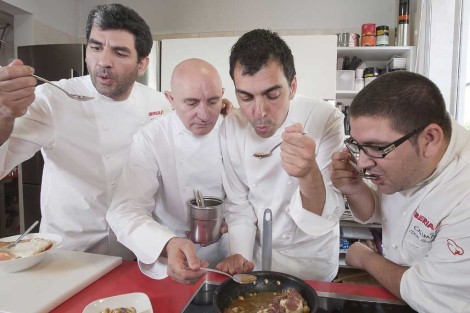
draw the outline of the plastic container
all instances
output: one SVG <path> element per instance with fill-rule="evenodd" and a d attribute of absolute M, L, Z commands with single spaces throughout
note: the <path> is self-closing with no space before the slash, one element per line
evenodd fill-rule
<path fill-rule="evenodd" d="M 354 88 L 355 70 L 337 70 L 336 73 L 336 89 L 339 90 L 354 90 Z"/>

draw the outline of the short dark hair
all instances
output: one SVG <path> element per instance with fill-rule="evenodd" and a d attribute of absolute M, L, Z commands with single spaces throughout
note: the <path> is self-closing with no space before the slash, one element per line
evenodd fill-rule
<path fill-rule="evenodd" d="M 450 116 L 447 111 L 443 97 L 438 87 L 429 79 L 421 75 L 406 71 L 397 71 L 381 75 L 371 82 L 357 94 L 351 103 L 349 113 L 352 118 L 364 116 L 373 116 L 390 119 L 393 129 L 401 132 L 408 133 L 419 127 L 424 127 L 432 123 L 438 124 L 443 130 L 446 139 L 450 139 L 452 132 L 452 124 Z"/>
<path fill-rule="evenodd" d="M 242 35 L 234 45 L 231 50 L 230 59 L 230 76 L 234 80 L 234 69 L 238 62 L 241 66 L 243 75 L 253 75 L 256 73 L 271 60 L 278 62 L 283 68 L 285 76 L 290 85 L 296 74 L 293 55 L 289 47 L 286 43 L 277 33 L 270 30 L 262 29 L 256 29 Z"/>
<path fill-rule="evenodd" d="M 102 30 L 127 30 L 135 36 L 135 47 L 137 51 L 139 61 L 146 57 L 150 54 L 153 44 L 153 40 L 149 26 L 141 16 L 137 12 L 130 8 L 119 4 L 102 4 L 91 10 L 88 16 L 86 26 L 86 39 L 89 40 L 91 30 L 93 26 L 96 26 Z"/>

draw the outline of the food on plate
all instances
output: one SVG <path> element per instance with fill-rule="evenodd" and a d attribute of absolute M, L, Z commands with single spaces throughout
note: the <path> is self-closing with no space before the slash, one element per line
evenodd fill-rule
<path fill-rule="evenodd" d="M 224 313 L 307 313 L 311 311 L 306 302 L 296 289 L 288 288 L 289 289 L 284 289 L 280 292 L 265 292 L 249 293 L 245 296 L 241 296 L 233 300 L 228 307 L 224 309 Z"/>
<path fill-rule="evenodd" d="M 22 240 L 16 244 L 16 246 L 6 250 L 0 251 L 0 261 L 10 260 L 20 258 L 22 258 L 38 254 L 45 251 L 49 249 L 53 246 L 54 242 L 50 240 L 39 238 L 32 238 L 30 239 Z M 0 242 L 0 247 L 10 244 L 10 242 Z"/>
<path fill-rule="evenodd" d="M 100 312 L 102 313 L 135 313 L 137 312 L 135 308 L 133 307 L 131 307 L 127 308 L 123 307 L 121 308 L 117 308 L 113 309 L 107 308 L 103 311 Z"/>

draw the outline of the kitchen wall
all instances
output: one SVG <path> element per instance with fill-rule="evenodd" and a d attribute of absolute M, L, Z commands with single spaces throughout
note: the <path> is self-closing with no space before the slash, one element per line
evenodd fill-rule
<path fill-rule="evenodd" d="M 156 39 L 167 38 L 202 37 L 217 36 L 238 35 L 254 28 L 268 28 L 280 31 L 285 35 L 310 34 L 332 34 L 343 31 L 349 31 L 360 32 L 360 28 L 363 23 L 370 22 L 394 26 L 396 22 L 397 0 L 356 0 L 352 1 L 338 0 L 297 0 L 293 1 L 277 0 L 220 0 L 216 1 L 210 0 L 178 0 L 156 1 L 134 0 L 136 1 L 115 1 L 132 7 L 141 14 L 148 23 Z M 84 16 L 96 5 L 107 1 L 81 1 L 80 14 Z M 80 36 L 84 35 L 85 18 L 80 18 Z"/>
<path fill-rule="evenodd" d="M 114 1 L 133 7 L 148 22 L 155 39 L 170 38 L 199 37 L 238 35 L 248 30 L 260 27 L 274 29 L 285 35 L 310 34 L 332 34 L 344 31 L 360 32 L 361 24 L 368 22 L 389 25 L 392 29 L 396 23 L 397 0 L 356 0 L 352 1 L 338 0 L 298 0 L 294 1 L 276 0 L 214 0 L 164 0 L 157 1 L 135 0 L 133 1 Z M 27 31 L 20 32 L 16 39 L 23 44 L 32 44 L 41 42 L 50 43 L 51 40 L 62 41 L 79 40 L 83 41 L 86 17 L 90 10 L 98 4 L 110 2 L 108 1 L 78 0 L 2 0 L 0 4 L 0 11 L 6 6 L 14 7 L 25 13 L 17 18 Z M 32 20 L 28 14 L 33 14 Z"/>

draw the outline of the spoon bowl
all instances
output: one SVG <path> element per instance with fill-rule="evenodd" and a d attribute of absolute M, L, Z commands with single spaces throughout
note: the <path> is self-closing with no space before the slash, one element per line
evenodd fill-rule
<path fill-rule="evenodd" d="M 70 93 L 64 89 L 53 83 L 48 80 L 45 79 L 34 74 L 31 75 L 36 78 L 36 79 L 49 84 L 57 88 L 63 92 L 69 97 L 78 101 L 86 101 L 94 99 L 94 97 L 79 95 Z"/>
<path fill-rule="evenodd" d="M 367 179 L 374 179 L 379 177 L 379 176 L 374 174 L 370 174 L 366 172 L 362 169 L 357 166 L 353 161 L 349 159 L 348 162 L 360 175 L 362 178 Z"/>

